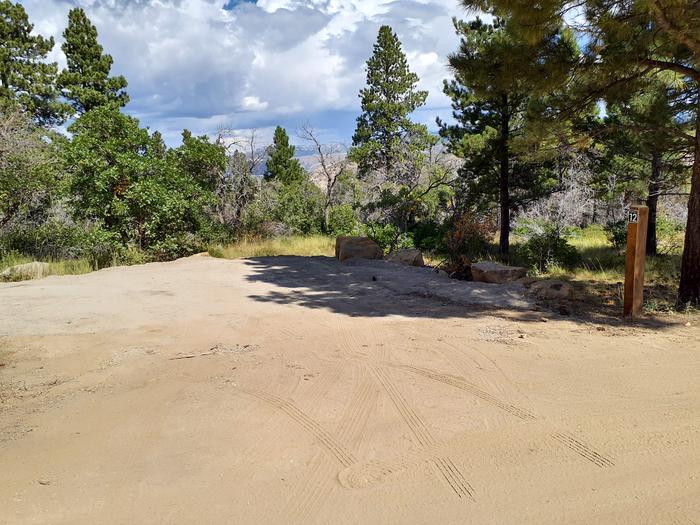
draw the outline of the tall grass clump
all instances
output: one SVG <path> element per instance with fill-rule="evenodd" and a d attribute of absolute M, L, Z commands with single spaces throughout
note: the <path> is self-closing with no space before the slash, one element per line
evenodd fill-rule
<path fill-rule="evenodd" d="M 294 236 L 263 239 L 247 239 L 225 246 L 215 246 L 209 248 L 210 256 L 229 259 L 286 255 L 303 256 L 334 256 L 335 238 L 321 235 L 311 235 L 309 236 Z"/>

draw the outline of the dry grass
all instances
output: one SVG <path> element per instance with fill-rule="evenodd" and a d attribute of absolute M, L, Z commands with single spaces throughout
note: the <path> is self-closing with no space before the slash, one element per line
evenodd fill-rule
<path fill-rule="evenodd" d="M 581 231 L 569 241 L 582 255 L 582 263 L 573 270 L 553 267 L 542 277 L 572 281 L 609 307 L 620 308 L 622 304 L 625 267 L 625 255 L 612 247 L 601 228 L 597 227 L 590 227 Z M 677 251 L 655 257 L 647 257 L 645 269 L 645 308 L 647 312 L 672 311 L 675 305 L 678 284 L 680 279 L 681 252 Z"/>
<path fill-rule="evenodd" d="M 48 275 L 75 275 L 88 273 L 93 271 L 93 266 L 87 259 L 66 259 L 64 260 L 46 260 L 41 262 L 47 262 L 50 266 L 48 271 Z M 31 262 L 35 260 L 34 258 L 12 253 L 7 255 L 0 257 L 0 272 L 10 267 Z"/>
<path fill-rule="evenodd" d="M 244 240 L 237 243 L 222 247 L 223 246 L 209 247 L 210 256 L 229 259 L 256 257 L 288 255 L 305 256 L 334 256 L 335 238 L 319 235 L 312 236 L 296 236 L 266 239 L 256 239 Z"/>

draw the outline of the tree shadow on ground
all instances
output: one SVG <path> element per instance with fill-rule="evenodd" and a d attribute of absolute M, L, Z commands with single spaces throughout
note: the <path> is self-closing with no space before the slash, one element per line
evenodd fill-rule
<path fill-rule="evenodd" d="M 477 318 L 489 316 L 499 316 L 523 322 L 541 322 L 545 320 L 566 320 L 587 324 L 663 329 L 677 326 L 682 320 L 668 317 L 647 317 L 633 321 L 620 319 L 618 311 L 607 308 L 595 309 L 580 301 L 566 302 L 566 313 L 562 313 L 562 303 L 538 302 L 525 298 L 520 286 L 487 285 L 453 280 L 438 276 L 430 269 L 409 268 L 380 261 L 370 261 L 342 263 L 331 257 L 309 257 L 283 256 L 245 259 L 245 264 L 254 270 L 247 278 L 250 282 L 263 282 L 282 288 L 262 295 L 248 296 L 256 301 L 326 310 L 354 317 L 384 317 L 394 315 L 419 318 Z M 437 294 L 433 291 L 446 286 L 451 290 L 469 289 L 477 302 L 463 301 L 458 294 L 453 300 L 444 293 Z M 421 285 L 416 287 L 407 282 L 417 275 Z M 500 294 L 507 296 L 507 301 L 491 300 Z"/>

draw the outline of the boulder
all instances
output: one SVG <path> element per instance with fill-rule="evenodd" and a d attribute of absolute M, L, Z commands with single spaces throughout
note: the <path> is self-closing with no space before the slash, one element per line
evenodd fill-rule
<path fill-rule="evenodd" d="M 48 275 L 50 266 L 48 263 L 34 261 L 34 262 L 9 267 L 0 274 L 0 281 L 19 281 L 40 278 Z"/>
<path fill-rule="evenodd" d="M 561 300 L 563 299 L 570 300 L 574 299 L 574 291 L 572 286 L 566 282 L 553 280 L 544 280 L 533 283 L 530 287 L 529 293 L 538 299 L 543 300 Z"/>
<path fill-rule="evenodd" d="M 409 266 L 413 266 L 420 267 L 424 266 L 423 256 L 420 250 L 415 248 L 409 249 L 401 249 L 393 251 L 387 255 L 386 260 L 392 262 L 403 264 Z"/>
<path fill-rule="evenodd" d="M 479 282 L 501 284 L 515 281 L 526 276 L 527 272 L 526 268 L 506 266 L 495 262 L 486 261 L 477 263 L 471 265 L 471 271 L 473 280 Z"/>
<path fill-rule="evenodd" d="M 354 257 L 368 259 L 383 259 L 383 251 L 377 243 L 366 237 L 349 237 L 341 236 L 336 239 L 335 256 L 341 262 Z"/>

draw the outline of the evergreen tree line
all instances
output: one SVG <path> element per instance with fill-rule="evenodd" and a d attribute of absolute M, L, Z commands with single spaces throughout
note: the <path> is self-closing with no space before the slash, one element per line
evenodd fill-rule
<path fill-rule="evenodd" d="M 507 261 L 524 255 L 542 270 L 553 260 L 566 265 L 577 259 L 565 238 L 568 227 L 604 222 L 614 243 L 619 241 L 626 206 L 642 198 L 650 206 L 649 255 L 658 253 L 657 232 L 666 220 L 657 213 L 660 196 L 689 194 L 678 304 L 700 303 L 700 151 L 698 125 L 700 62 L 700 16 L 693 1 L 549 2 L 536 8 L 526 1 L 463 1 L 464 7 L 490 15 L 491 22 L 454 20 L 459 46 L 448 58 L 453 77 L 444 82 L 443 91 L 452 101 L 453 119 L 438 122 L 437 136 L 413 118 L 429 97 L 410 68 L 396 33 L 388 26 L 381 27 L 367 66 L 366 86 L 360 91 L 361 111 L 350 148 L 322 143 L 314 129 L 306 125 L 299 135 L 314 150 L 313 169 L 304 169 L 285 129 L 277 127 L 270 147 L 258 144 L 255 136 L 194 137 L 185 130 L 181 146 L 169 149 L 160 137 L 120 111 L 129 101 L 126 78 L 111 75 L 112 59 L 99 45 L 97 31 L 82 9 L 71 9 L 62 47 L 68 63 L 64 72 L 45 60 L 55 42 L 33 34 L 23 6 L 0 0 L 0 109 L 3 117 L 0 129 L 0 231 L 3 249 L 54 254 L 66 245 L 104 265 L 113 257 L 167 259 L 247 235 L 298 233 L 369 234 L 387 248 L 415 246 L 447 253 L 455 260 L 469 261 L 490 251 L 490 235 L 498 234 L 497 255 Z M 514 253 L 510 237 L 514 229 L 529 236 L 524 252 Z M 68 120 L 70 137 L 54 132 L 55 126 Z M 569 24 L 571 10 L 576 12 L 576 25 Z"/>

